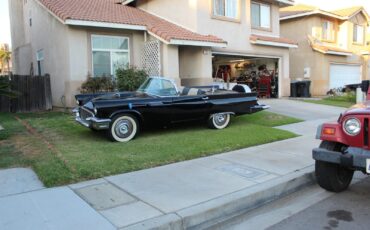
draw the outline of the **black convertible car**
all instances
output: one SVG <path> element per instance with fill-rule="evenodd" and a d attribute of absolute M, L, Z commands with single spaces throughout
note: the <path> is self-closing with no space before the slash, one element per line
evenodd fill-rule
<path fill-rule="evenodd" d="M 254 113 L 268 108 L 269 106 L 258 104 L 257 97 L 255 93 L 246 92 L 246 87 L 242 85 L 237 85 L 231 90 L 224 90 L 214 86 L 209 86 L 185 88 L 179 89 L 173 81 L 167 78 L 155 77 L 149 77 L 136 92 L 107 93 L 103 94 L 83 94 L 75 96 L 79 106 L 73 110 L 77 122 L 93 130 L 108 130 L 109 137 L 114 141 L 123 142 L 131 141 L 137 134 L 140 127 L 151 125 L 157 125 L 162 126 L 174 123 L 195 120 L 203 120 L 207 121 L 210 128 L 221 129 L 227 127 L 230 121 L 230 115 L 240 115 Z"/>

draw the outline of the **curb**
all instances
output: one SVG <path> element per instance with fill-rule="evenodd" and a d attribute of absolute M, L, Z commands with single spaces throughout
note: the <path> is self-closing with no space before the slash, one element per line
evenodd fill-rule
<path fill-rule="evenodd" d="M 125 230 L 148 229 L 203 229 L 212 227 L 226 220 L 242 214 L 276 200 L 280 199 L 289 194 L 297 191 L 315 182 L 314 175 L 314 167 L 312 166 L 294 172 L 282 177 L 261 184 L 219 197 L 206 202 L 195 205 L 175 212 L 151 219 L 129 226 L 121 228 Z"/>

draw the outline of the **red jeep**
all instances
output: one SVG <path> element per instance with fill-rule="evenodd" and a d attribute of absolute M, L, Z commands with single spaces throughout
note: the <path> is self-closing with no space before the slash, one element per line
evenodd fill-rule
<path fill-rule="evenodd" d="M 370 134 L 369 130 L 370 110 L 370 100 L 369 81 L 363 81 L 361 87 L 363 92 L 367 92 L 367 101 L 361 104 L 357 104 L 352 107 L 340 115 L 336 123 L 325 123 L 319 126 L 317 131 L 316 138 L 322 140 L 319 148 L 313 149 L 313 157 L 315 161 L 315 173 L 318 184 L 323 188 L 329 191 L 336 192 L 340 192 L 347 189 L 352 179 L 355 170 L 359 170 L 366 174 L 370 174 Z"/>

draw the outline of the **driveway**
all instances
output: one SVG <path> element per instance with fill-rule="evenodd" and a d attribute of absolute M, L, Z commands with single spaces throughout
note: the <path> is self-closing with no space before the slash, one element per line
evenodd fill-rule
<path fill-rule="evenodd" d="M 335 117 L 337 118 L 341 112 L 342 112 L 346 109 L 339 107 L 322 105 L 304 102 L 296 100 L 282 99 L 267 99 L 263 100 L 260 100 L 261 103 L 272 106 L 269 111 L 289 116 L 301 119 L 308 121 L 311 120 L 326 119 Z"/>

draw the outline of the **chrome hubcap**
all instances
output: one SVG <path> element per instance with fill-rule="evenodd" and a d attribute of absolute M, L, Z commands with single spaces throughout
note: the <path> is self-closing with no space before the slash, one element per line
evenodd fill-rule
<path fill-rule="evenodd" d="M 216 124 L 216 125 L 220 126 L 224 124 L 226 121 L 226 116 L 228 115 L 222 114 L 217 114 L 215 115 L 214 116 L 214 120 Z"/>
<path fill-rule="evenodd" d="M 133 131 L 133 126 L 131 122 L 127 120 L 122 120 L 118 122 L 115 127 L 115 132 L 118 137 L 122 138 L 126 138 L 131 135 L 131 134 Z"/>

